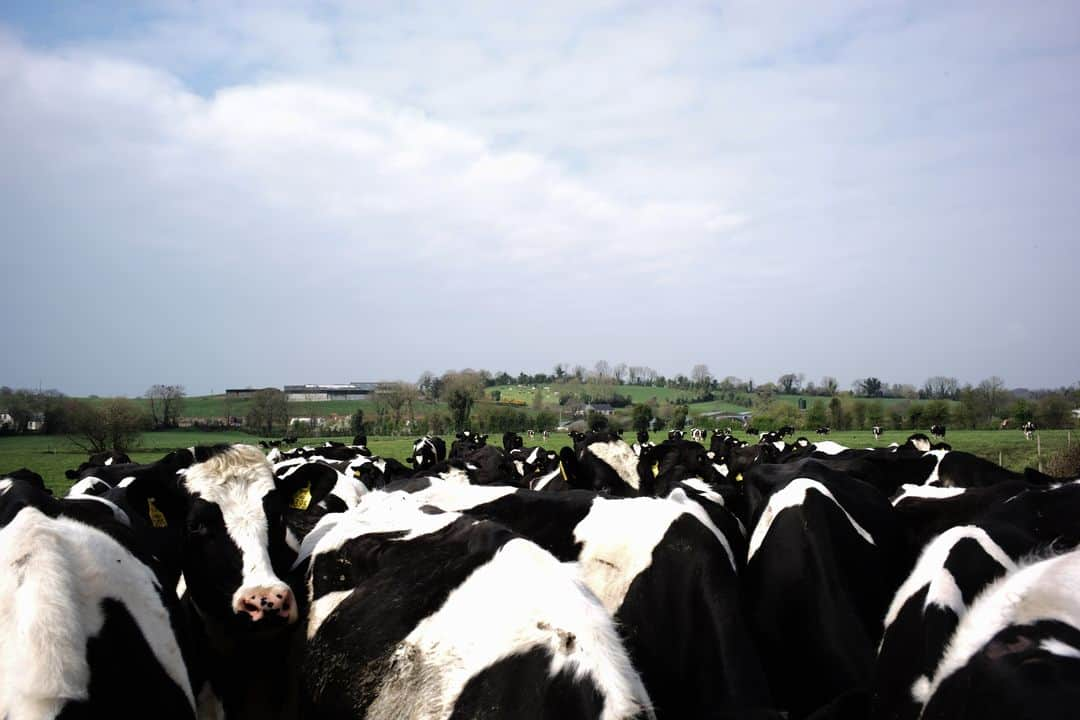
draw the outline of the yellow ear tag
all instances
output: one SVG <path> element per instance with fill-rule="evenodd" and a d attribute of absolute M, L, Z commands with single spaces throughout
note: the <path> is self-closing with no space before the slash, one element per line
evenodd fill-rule
<path fill-rule="evenodd" d="M 292 498 L 290 505 L 290 507 L 300 510 L 306 510 L 310 504 L 311 500 L 311 495 L 310 486 L 306 486 L 296 492 Z"/>
<path fill-rule="evenodd" d="M 653 464 L 651 469 L 654 477 L 657 477 L 659 473 L 659 464 L 658 462 Z"/>
<path fill-rule="evenodd" d="M 561 460 L 560 459 L 559 465 L 559 469 L 563 482 L 569 483 L 567 475 L 565 469 Z"/>
<path fill-rule="evenodd" d="M 736 482 L 740 482 L 743 481 L 743 477 L 742 473 L 740 473 L 736 475 L 735 480 Z"/>
<path fill-rule="evenodd" d="M 155 498 L 147 498 L 148 512 L 152 526 L 156 528 L 164 528 L 168 526 L 168 524 L 165 516 L 155 504 Z"/>

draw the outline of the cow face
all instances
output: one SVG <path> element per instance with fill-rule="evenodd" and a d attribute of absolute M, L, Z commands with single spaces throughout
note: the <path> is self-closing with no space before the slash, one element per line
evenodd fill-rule
<path fill-rule="evenodd" d="M 184 574 L 192 600 L 201 613 L 234 628 L 272 627 L 292 623 L 298 618 L 296 602 L 290 587 L 278 577 L 275 567 L 285 570 L 290 557 L 285 541 L 283 515 L 286 505 L 297 500 L 288 496 L 288 479 L 276 481 L 270 465 L 256 448 L 237 444 L 188 469 L 182 483 L 188 495 L 183 561 Z"/>

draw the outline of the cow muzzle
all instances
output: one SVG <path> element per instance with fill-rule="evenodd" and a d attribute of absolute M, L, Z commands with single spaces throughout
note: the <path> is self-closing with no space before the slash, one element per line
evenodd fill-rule
<path fill-rule="evenodd" d="M 268 624 L 272 620 L 283 621 L 289 624 L 296 622 L 298 615 L 297 606 L 294 595 L 288 585 L 282 584 L 245 587 L 241 589 L 235 597 L 233 608 L 236 613 L 248 615 L 254 623 Z"/>

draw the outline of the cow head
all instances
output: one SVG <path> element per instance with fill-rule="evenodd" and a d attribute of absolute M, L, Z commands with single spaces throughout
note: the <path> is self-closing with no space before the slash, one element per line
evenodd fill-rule
<path fill-rule="evenodd" d="M 416 440 L 413 445 L 412 454 L 407 460 L 416 470 L 426 469 L 431 467 L 441 460 L 435 444 L 433 440 L 429 435 Z"/>
<path fill-rule="evenodd" d="M 262 628 L 294 623 L 297 618 L 297 603 L 291 589 L 277 574 L 277 569 L 285 572 L 292 557 L 285 542 L 284 510 L 295 501 L 295 480 L 275 478 L 270 463 L 253 446 L 237 445 L 223 448 L 204 461 L 189 467 L 179 483 L 185 500 L 185 535 L 183 545 L 183 569 L 191 599 L 201 614 L 233 628 Z"/>

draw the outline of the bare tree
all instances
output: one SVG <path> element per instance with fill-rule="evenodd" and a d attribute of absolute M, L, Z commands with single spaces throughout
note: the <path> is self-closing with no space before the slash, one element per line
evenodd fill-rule
<path fill-rule="evenodd" d="M 621 362 L 614 366 L 613 373 L 617 384 L 623 384 L 627 373 L 627 363 Z"/>
<path fill-rule="evenodd" d="M 148 418 L 141 408 L 134 402 L 125 398 L 112 398 L 95 405 L 85 401 L 78 401 L 72 409 L 70 424 L 72 429 L 71 442 L 89 453 L 102 452 L 107 450 L 128 451 L 136 445 L 142 432 L 149 426 Z"/>
<path fill-rule="evenodd" d="M 824 376 L 819 385 L 819 387 L 825 396 L 832 396 L 836 394 L 838 387 L 838 382 L 835 377 L 829 376 Z"/>
<path fill-rule="evenodd" d="M 693 366 L 691 373 L 691 379 L 696 387 L 703 389 L 707 389 L 711 382 L 711 375 L 707 364 L 697 364 Z"/>
<path fill-rule="evenodd" d="M 612 374 L 610 364 L 604 360 L 598 360 L 594 366 L 594 371 L 599 382 L 603 382 L 609 379 Z"/>
<path fill-rule="evenodd" d="M 399 382 L 381 383 L 378 390 L 391 412 L 392 429 L 394 433 L 400 430 L 403 411 L 407 414 L 410 421 L 414 420 L 413 411 L 413 405 L 417 397 L 417 392 L 415 387 L 407 383 L 398 381 Z"/>
<path fill-rule="evenodd" d="M 778 385 L 784 394 L 797 394 L 801 388 L 804 378 L 803 374 L 787 373 L 779 377 L 776 384 Z"/>
<path fill-rule="evenodd" d="M 154 428 L 170 428 L 178 426 L 183 406 L 183 400 L 186 394 L 183 385 L 173 385 L 155 384 L 144 393 L 144 397 L 148 400 L 151 421 Z"/>
<path fill-rule="evenodd" d="M 289 417 L 287 397 L 282 391 L 270 388 L 256 392 L 247 416 L 247 424 L 251 427 L 257 429 L 265 436 L 273 435 L 275 425 L 284 428 L 288 426 Z"/>

